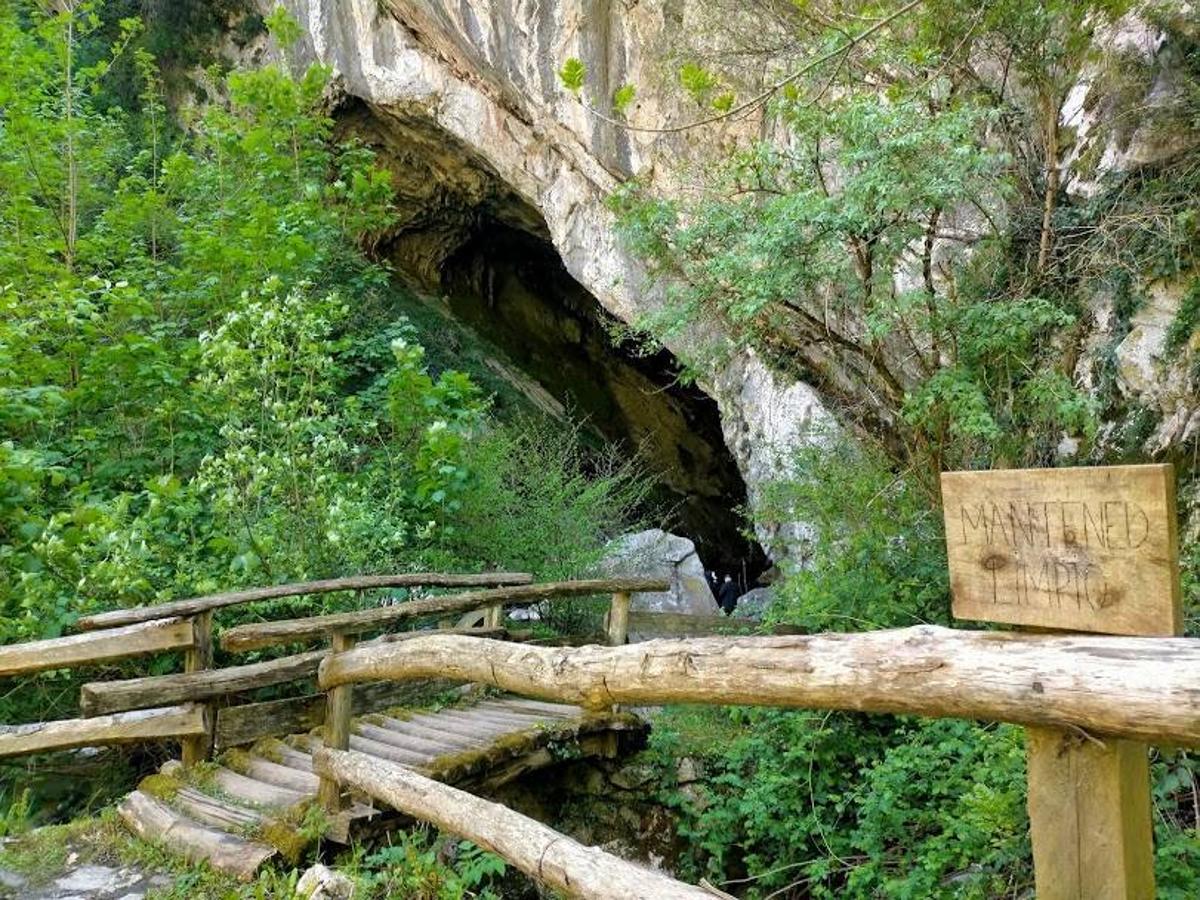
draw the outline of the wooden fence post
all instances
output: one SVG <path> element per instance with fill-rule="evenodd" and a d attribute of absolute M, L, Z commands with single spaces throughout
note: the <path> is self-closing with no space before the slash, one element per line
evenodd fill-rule
<path fill-rule="evenodd" d="M 503 604 L 497 603 L 486 608 L 483 626 L 489 628 L 499 628 L 503 623 Z"/>
<path fill-rule="evenodd" d="M 327 692 L 323 743 L 325 747 L 340 750 L 348 750 L 353 700 L 353 684 L 332 688 Z M 319 801 L 328 813 L 335 814 L 341 809 L 341 792 L 339 783 L 334 779 L 321 776 L 318 793 Z M 331 649 L 334 654 L 352 649 L 355 644 L 355 636 L 334 631 L 331 641 Z"/>
<path fill-rule="evenodd" d="M 1098 739 L 1057 727 L 1027 727 L 1028 798 L 1037 900 L 1153 900 L 1155 894 L 1148 747 L 1144 742 L 1111 738 Z"/>
<path fill-rule="evenodd" d="M 629 615 L 631 600 L 631 594 L 627 592 L 617 592 L 612 595 L 608 620 L 608 645 L 613 646 L 621 646 L 627 643 Z"/>
<path fill-rule="evenodd" d="M 206 670 L 212 668 L 213 656 L 212 631 L 212 611 L 204 611 L 190 618 L 193 637 L 192 645 L 185 653 L 185 672 L 190 673 Z M 214 718 L 212 704 L 204 704 L 202 713 L 206 733 L 184 738 L 181 747 L 181 760 L 184 767 L 191 767 L 209 758 L 212 749 Z"/>

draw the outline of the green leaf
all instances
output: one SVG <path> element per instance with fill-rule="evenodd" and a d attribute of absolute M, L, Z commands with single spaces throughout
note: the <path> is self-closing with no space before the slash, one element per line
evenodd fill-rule
<path fill-rule="evenodd" d="M 564 87 L 576 94 L 582 89 L 586 75 L 586 69 L 583 63 L 577 57 L 570 57 L 564 63 L 558 75 Z"/>
<path fill-rule="evenodd" d="M 679 78 L 681 84 L 697 103 L 704 104 L 711 92 L 717 87 L 718 83 L 716 76 L 696 63 L 687 62 L 679 69 Z"/>
<path fill-rule="evenodd" d="M 636 89 L 634 85 L 626 83 L 616 90 L 613 95 L 613 110 L 619 114 L 624 115 L 635 97 L 636 93 Z"/>
<path fill-rule="evenodd" d="M 735 100 L 735 96 L 733 92 L 724 92 L 712 100 L 712 107 L 719 112 L 724 113 L 728 112 L 733 108 Z"/>

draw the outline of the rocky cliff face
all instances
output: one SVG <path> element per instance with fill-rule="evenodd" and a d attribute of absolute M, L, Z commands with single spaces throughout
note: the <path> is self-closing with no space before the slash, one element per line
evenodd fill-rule
<path fill-rule="evenodd" d="M 636 176 L 666 190 L 685 190 L 690 174 L 713 153 L 766 127 L 756 118 L 669 134 L 618 128 L 588 108 L 588 99 L 599 106 L 624 82 L 639 86 L 630 121 L 662 128 L 696 118 L 668 71 L 674 47 L 702 47 L 705 33 L 767 43 L 778 26 L 763 10 L 715 21 L 724 5 L 692 0 L 662 2 L 575 0 L 284 0 L 306 32 L 294 62 L 321 60 L 339 75 L 341 126 L 375 145 L 394 172 L 403 222 L 381 240 L 381 248 L 411 272 L 435 284 L 447 259 L 490 222 L 519 230 L 551 243 L 571 275 L 614 317 L 633 323 L 656 310 L 662 297 L 618 241 L 606 199 L 622 180 Z M 1105 173 L 1158 163 L 1195 148 L 1197 133 L 1171 118 L 1189 89 L 1178 44 L 1167 37 L 1197 28 L 1192 4 L 1179 3 L 1169 24 L 1134 12 L 1102 33 L 1063 109 L 1062 183 L 1068 192 L 1087 197 Z M 724 437 L 755 499 L 757 487 L 785 465 L 786 451 L 831 423 L 821 397 L 803 381 L 781 375 L 751 351 L 728 352 L 723 336 L 711 323 L 696 322 L 667 340 L 669 350 L 701 372 L 700 384 L 719 404 Z M 1178 284 L 1158 284 L 1148 275 L 1140 288 L 1154 299 L 1132 317 L 1115 313 L 1112 297 L 1092 298 L 1075 373 L 1079 382 L 1098 382 L 1115 368 L 1119 392 L 1133 405 L 1152 409 L 1155 425 L 1143 440 L 1150 451 L 1181 444 L 1197 427 L 1197 406 L 1186 360 L 1166 358 L 1166 324 L 1177 315 L 1183 292 Z M 580 57 L 590 73 L 583 103 L 561 87 L 555 72 L 567 57 Z M 748 91 L 762 74 L 733 65 L 729 77 Z M 783 524 L 760 535 L 766 542 L 790 534 Z M 1118 79 L 1112 73 L 1133 66 L 1138 76 Z"/>

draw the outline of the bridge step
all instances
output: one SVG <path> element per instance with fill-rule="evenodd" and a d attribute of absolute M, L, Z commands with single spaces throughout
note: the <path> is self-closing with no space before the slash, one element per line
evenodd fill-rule
<path fill-rule="evenodd" d="M 315 801 L 319 780 L 313 772 L 312 750 L 321 745 L 319 728 L 312 733 L 260 740 L 247 750 L 228 750 L 215 768 L 203 768 L 191 777 L 177 760 L 169 762 L 122 802 L 119 815 L 138 835 L 194 861 L 205 860 L 216 869 L 246 880 L 267 860 L 279 854 L 296 863 L 308 842 L 298 830 L 305 805 Z M 593 720 L 576 707 L 512 698 L 495 698 L 467 707 L 409 714 L 401 710 L 355 718 L 349 743 L 352 749 L 456 783 L 502 781 L 552 762 L 555 756 L 544 748 L 547 739 L 571 737 L 590 747 L 598 740 L 581 734 L 630 728 L 630 719 Z M 358 803 L 334 819 L 327 838 L 348 843 L 351 829 L 380 811 Z"/>
<path fill-rule="evenodd" d="M 248 882 L 260 866 L 278 852 L 274 848 L 195 821 L 174 810 L 164 802 L 141 791 L 134 791 L 118 806 L 118 813 L 128 826 L 141 838 L 179 854 L 191 862 L 207 861 L 214 868 Z"/>

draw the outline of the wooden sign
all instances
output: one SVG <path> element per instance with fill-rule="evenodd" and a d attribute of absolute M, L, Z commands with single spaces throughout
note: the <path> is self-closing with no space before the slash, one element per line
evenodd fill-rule
<path fill-rule="evenodd" d="M 941 479 L 953 612 L 957 618 L 1060 629 L 1134 635 L 1173 635 L 1181 633 L 1182 620 L 1178 567 L 1178 546 L 1173 470 L 1169 464 L 1088 468 L 943 472 Z"/>

